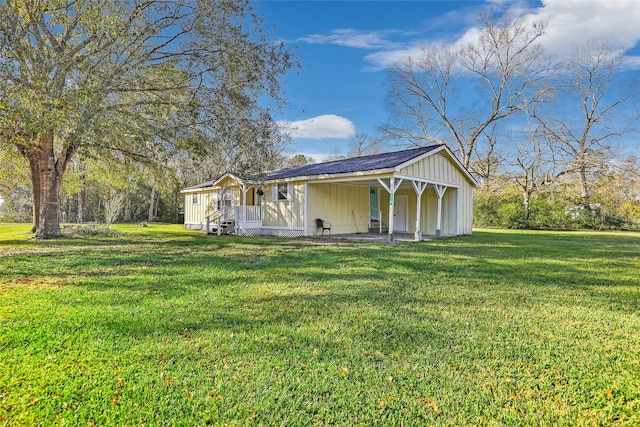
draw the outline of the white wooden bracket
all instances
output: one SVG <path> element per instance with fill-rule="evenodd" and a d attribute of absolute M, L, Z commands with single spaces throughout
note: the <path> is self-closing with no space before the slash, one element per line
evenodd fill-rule
<path fill-rule="evenodd" d="M 441 237 L 441 228 L 442 208 L 442 199 L 446 191 L 447 187 L 443 185 L 434 185 L 436 193 L 438 197 L 437 212 L 436 238 Z"/>
<path fill-rule="evenodd" d="M 395 193 L 402 183 L 404 179 L 397 179 L 392 176 L 389 180 L 389 184 L 388 187 L 381 178 L 376 179 L 384 189 L 388 192 L 390 196 L 389 205 L 389 219 L 388 223 L 389 231 L 388 229 L 389 242 L 392 243 L 394 242 L 393 228 L 394 224 L 393 225 L 395 199 L 394 197 Z"/>
<path fill-rule="evenodd" d="M 416 212 L 416 221 L 415 232 L 414 236 L 416 241 L 422 241 L 421 220 L 421 209 L 422 205 L 421 198 L 422 200 L 422 195 L 428 184 L 424 182 L 420 181 L 411 181 L 413 187 L 417 197 Z"/>

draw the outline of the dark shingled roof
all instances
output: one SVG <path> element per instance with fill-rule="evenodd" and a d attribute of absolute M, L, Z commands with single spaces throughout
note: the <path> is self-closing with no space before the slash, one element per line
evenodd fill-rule
<path fill-rule="evenodd" d="M 203 183 L 197 184 L 197 185 L 185 188 L 183 191 L 192 190 L 198 189 L 211 187 L 215 181 L 215 180 L 211 181 L 207 181 Z"/>
<path fill-rule="evenodd" d="M 271 173 L 267 175 L 267 180 L 274 180 L 304 176 L 315 176 L 319 175 L 348 173 L 384 169 L 395 167 L 440 147 L 440 144 L 424 147 L 394 152 L 374 155 L 351 158 L 343 160 L 308 165 L 300 167 L 280 170 Z"/>

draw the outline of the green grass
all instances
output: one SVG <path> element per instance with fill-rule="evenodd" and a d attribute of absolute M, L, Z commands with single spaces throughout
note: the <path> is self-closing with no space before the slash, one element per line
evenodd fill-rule
<path fill-rule="evenodd" d="M 640 425 L 640 234 L 477 231 L 471 236 L 410 244 L 319 244 L 303 239 L 209 237 L 174 226 L 152 225 L 148 228 L 118 225 L 122 238 L 87 237 L 49 241 L 31 241 L 25 225 L 0 225 L 0 425 L 285 425 L 443 425 L 572 425 Z"/>

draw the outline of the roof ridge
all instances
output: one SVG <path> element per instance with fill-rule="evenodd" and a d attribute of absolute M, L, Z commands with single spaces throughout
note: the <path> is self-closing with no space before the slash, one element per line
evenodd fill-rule
<path fill-rule="evenodd" d="M 267 175 L 267 180 L 309 175 L 352 172 L 379 169 L 384 169 L 397 166 L 427 152 L 432 151 L 441 146 L 437 144 L 432 145 L 364 156 L 354 157 L 327 162 L 315 163 L 297 167 L 280 169 Z"/>
<path fill-rule="evenodd" d="M 436 146 L 435 144 L 427 146 L 418 147 L 395 151 L 383 152 L 384 153 L 371 154 L 360 156 L 350 157 L 343 159 L 333 161 L 329 162 L 321 162 L 317 164 L 326 164 L 336 162 L 340 162 L 348 160 L 357 159 L 362 159 L 370 157 L 381 156 L 395 154 L 412 151 L 427 149 L 427 148 L 432 149 L 432 147 Z"/>
<path fill-rule="evenodd" d="M 337 163 L 341 162 L 350 161 L 357 159 L 364 159 L 379 156 L 383 156 L 400 153 L 428 149 L 434 149 L 432 148 L 440 145 L 434 144 L 428 146 L 418 147 L 407 149 L 395 151 L 386 152 L 374 154 L 370 154 L 361 156 L 349 157 L 343 159 L 333 160 L 326 162 L 322 162 L 309 164 L 302 166 L 287 168 L 279 169 L 271 172 L 271 173 L 278 172 L 286 170 L 302 168 L 307 166 L 314 165 L 328 165 L 333 163 Z"/>

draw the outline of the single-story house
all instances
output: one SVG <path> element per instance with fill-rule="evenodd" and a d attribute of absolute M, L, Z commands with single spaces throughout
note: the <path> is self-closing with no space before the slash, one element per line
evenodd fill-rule
<path fill-rule="evenodd" d="M 433 145 L 424 147 L 285 169 L 269 173 L 262 182 L 257 182 L 228 173 L 217 179 L 181 190 L 185 197 L 185 228 L 218 233 L 232 232 L 242 235 L 314 236 L 318 233 L 344 234 L 368 232 L 387 233 L 391 242 L 394 238 L 394 232 L 413 233 L 416 240 L 422 240 L 423 234 L 438 237 L 472 233 L 472 190 L 478 183 L 445 145 Z"/>

